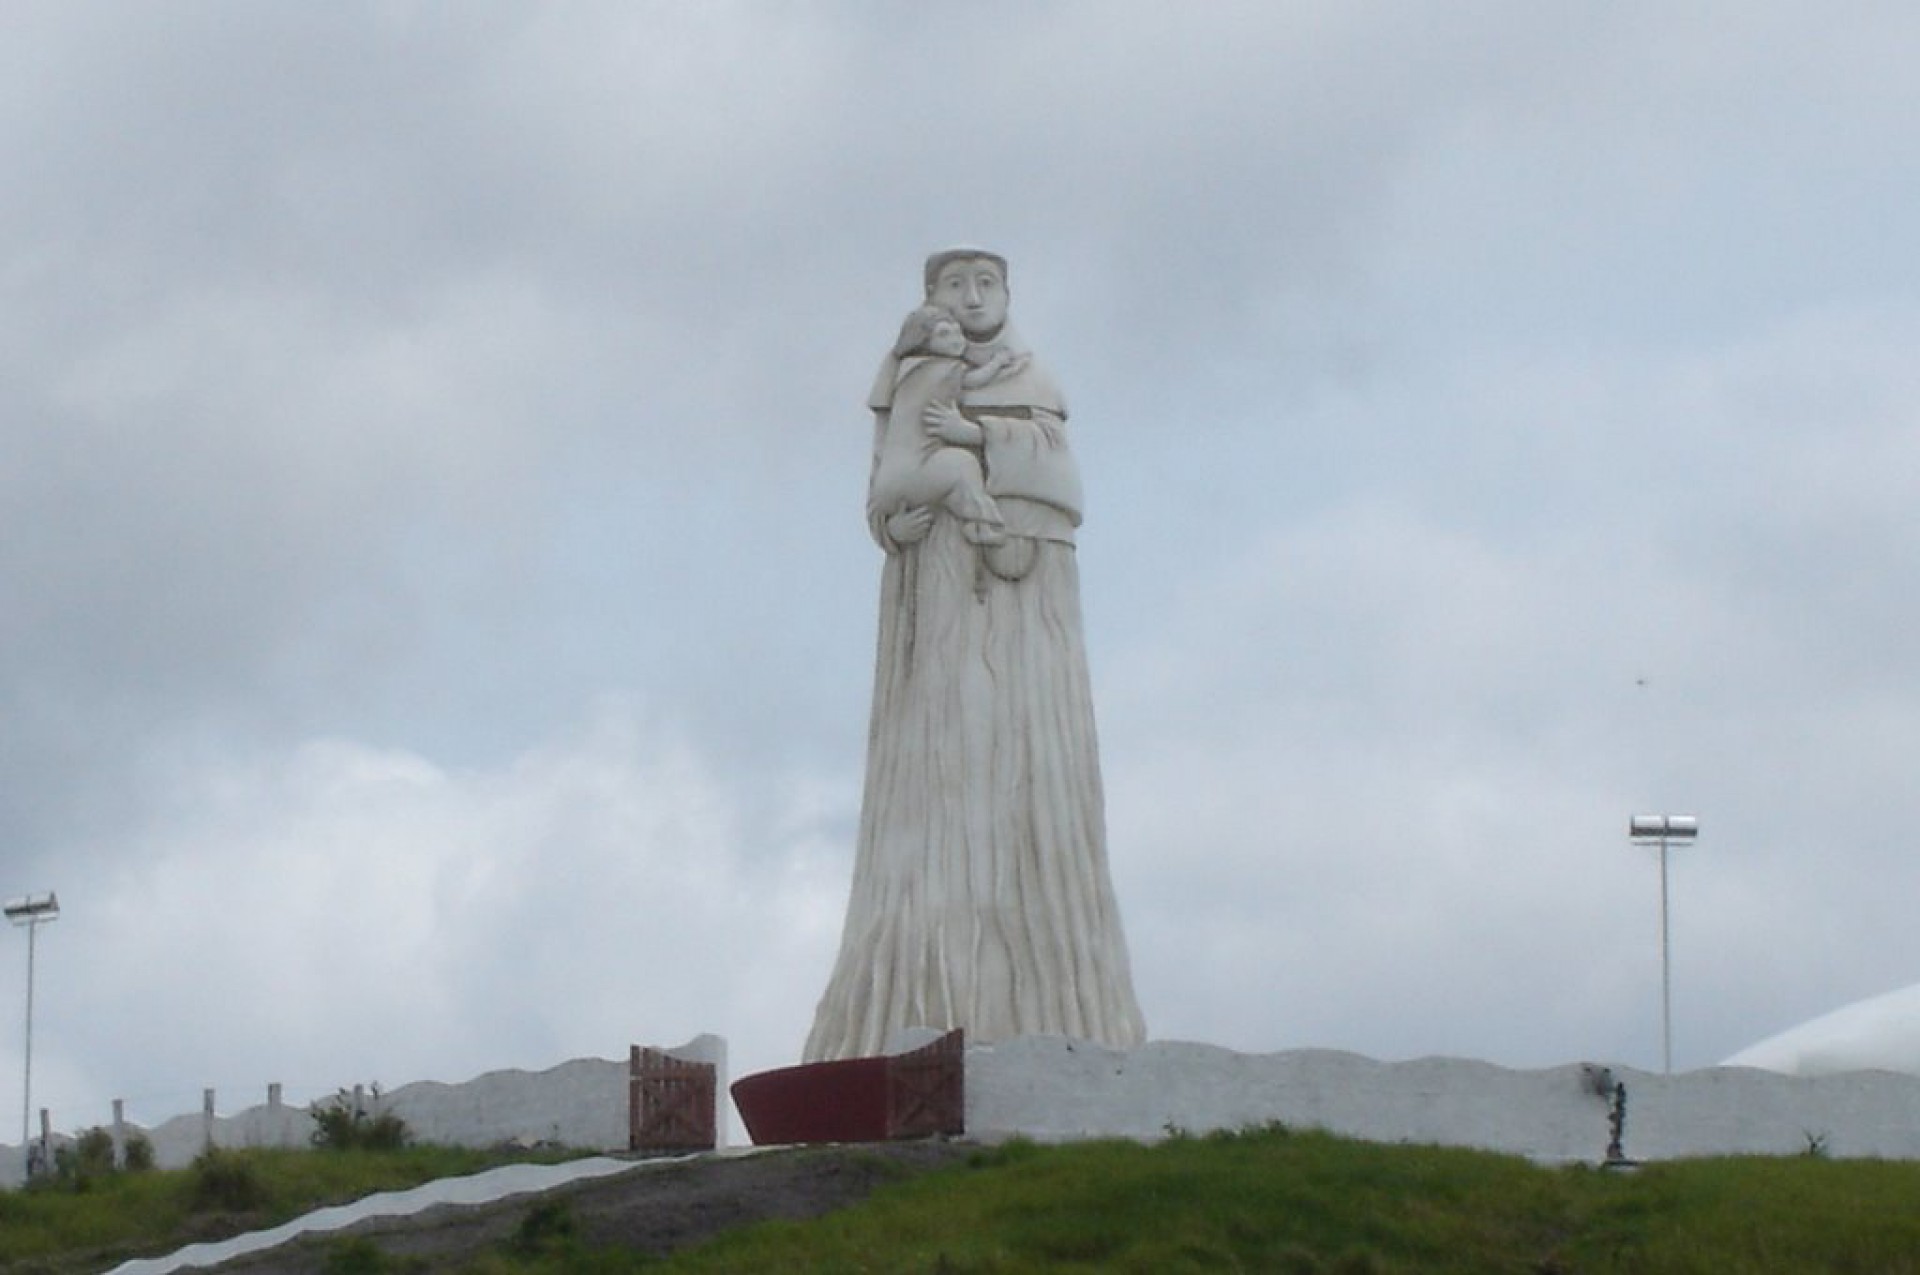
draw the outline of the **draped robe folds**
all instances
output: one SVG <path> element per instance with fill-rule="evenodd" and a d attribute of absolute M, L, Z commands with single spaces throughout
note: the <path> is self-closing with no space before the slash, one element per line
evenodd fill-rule
<path fill-rule="evenodd" d="M 962 537 L 959 520 L 938 510 L 924 539 L 904 546 L 887 538 L 885 509 L 872 511 L 873 532 L 886 550 L 865 787 L 852 890 L 838 959 L 805 1048 L 807 1062 L 876 1054 L 898 1028 L 963 1028 L 980 1043 L 1044 1032 L 1131 1048 L 1145 1037 L 1106 857 L 1103 796 L 1080 609 L 1074 530 L 1080 519 L 1080 487 L 1064 431 L 1065 407 L 1045 372 L 1032 363 L 1023 372 L 968 393 L 962 407 L 981 425 L 988 485 L 1015 535 L 1004 548 L 983 551 Z M 884 365 L 873 403 L 884 435 L 892 374 Z"/>

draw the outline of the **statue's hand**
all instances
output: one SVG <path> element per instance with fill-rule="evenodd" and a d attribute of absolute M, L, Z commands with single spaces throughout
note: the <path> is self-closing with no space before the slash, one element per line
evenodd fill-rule
<path fill-rule="evenodd" d="M 971 387 L 998 382 L 1019 374 L 1030 361 L 1031 355 L 1000 348 L 990 358 L 971 373 L 966 383 Z"/>
<path fill-rule="evenodd" d="M 927 535 L 931 527 L 934 514 L 930 506 L 918 506 L 904 509 L 890 516 L 885 524 L 888 537 L 897 544 L 903 545 L 917 542 Z"/>
<path fill-rule="evenodd" d="M 979 427 L 966 419 L 955 404 L 945 401 L 930 403 L 923 413 L 922 422 L 927 433 L 950 445 L 959 446 L 978 446 L 983 439 Z"/>

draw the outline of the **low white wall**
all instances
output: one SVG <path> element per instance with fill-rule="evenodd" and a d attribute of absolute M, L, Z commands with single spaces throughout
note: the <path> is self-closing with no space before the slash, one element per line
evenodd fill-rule
<path fill-rule="evenodd" d="M 967 1134 L 984 1139 L 1020 1135 L 1046 1141 L 1109 1136 L 1152 1139 L 1176 1130 L 1196 1133 L 1280 1123 L 1382 1142 L 1457 1145 L 1513 1153 L 1548 1162 L 1602 1161 L 1608 1148 L 1611 1099 L 1595 1091 L 1596 1070 L 1626 1086 L 1624 1155 L 1639 1160 L 1738 1154 L 1786 1155 L 1806 1152 L 1813 1143 L 1832 1156 L 1920 1159 L 1920 1077 L 1882 1072 L 1801 1078 L 1742 1068 L 1719 1068 L 1668 1077 L 1617 1066 L 1604 1070 L 1580 1063 L 1544 1070 L 1509 1070 L 1478 1061 L 1433 1058 L 1387 1064 L 1349 1053 L 1319 1050 L 1250 1055 L 1201 1044 L 1156 1041 L 1129 1053 L 1056 1037 L 1030 1037 L 967 1051 Z"/>
<path fill-rule="evenodd" d="M 1920 1077 L 1881 1071 L 1804 1077 L 1726 1066 L 1672 1076 L 1579 1064 L 1539 1070 L 1512 1070 L 1477 1061 L 1433 1058 L 1387 1064 L 1349 1053 L 1315 1050 L 1253 1055 L 1195 1043 L 1153 1042 L 1130 1053 L 1057 1037 L 1029 1037 L 966 1052 L 967 1136 L 987 1140 L 1019 1135 L 1047 1141 L 1095 1137 L 1159 1138 L 1175 1130 L 1195 1133 L 1279 1123 L 1377 1141 L 1467 1146 L 1518 1154 L 1545 1162 L 1602 1161 L 1610 1138 L 1611 1098 L 1595 1091 L 1597 1070 L 1627 1087 L 1624 1154 L 1636 1161 L 1737 1154 L 1792 1155 L 1816 1146 L 1829 1156 L 1920 1159 Z M 624 1150 L 628 1135 L 627 1063 L 583 1058 L 540 1072 L 496 1071 L 458 1085 L 419 1081 L 381 1096 L 377 1108 L 400 1115 L 419 1140 L 478 1147 L 525 1139 L 599 1150 Z M 239 1147 L 307 1144 L 313 1125 L 307 1108 L 267 1103 L 228 1117 L 180 1116 L 146 1131 L 162 1167 L 185 1165 L 208 1144 Z M 717 1096 L 727 1093 L 726 1045 L 718 1036 L 702 1036 L 668 1053 L 717 1066 Z M 25 1162 L 19 1147 L 0 1146 L 0 1185 L 18 1185 Z M 717 1120 L 723 1146 L 729 1121 Z"/>
<path fill-rule="evenodd" d="M 405 1121 L 415 1141 L 484 1148 L 510 1142 L 553 1142 L 580 1149 L 625 1151 L 629 1141 L 629 1063 L 625 1060 L 578 1059 L 540 1072 L 501 1069 L 462 1083 L 415 1082 L 378 1096 L 363 1094 L 368 1112 L 395 1114 Z M 157 1167 L 176 1168 L 188 1164 L 209 1145 L 233 1148 L 309 1145 L 314 1126 L 309 1109 L 271 1100 L 228 1117 L 201 1113 L 173 1117 L 148 1130 L 130 1122 L 121 1127 L 121 1136 L 144 1135 L 153 1146 Z M 723 1101 L 728 1086 L 726 1042 L 716 1035 L 702 1035 L 682 1046 L 662 1050 L 675 1057 L 716 1066 L 716 1103 Z M 0 1145 L 0 1186 L 16 1186 L 24 1179 L 24 1154 L 20 1147 Z M 720 1145 L 727 1144 L 725 1112 L 715 1123 Z M 54 1134 L 56 1146 L 70 1141 L 70 1134 Z M 93 1122 L 114 1132 L 111 1118 Z"/>

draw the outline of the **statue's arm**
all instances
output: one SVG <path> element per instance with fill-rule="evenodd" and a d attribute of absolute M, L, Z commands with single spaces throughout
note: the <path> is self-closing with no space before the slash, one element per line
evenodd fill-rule
<path fill-rule="evenodd" d="M 1025 369 L 1031 358 L 1030 354 L 1016 352 L 1003 348 L 994 353 L 988 362 L 963 374 L 961 382 L 965 389 L 976 389 L 1000 380 L 1015 376 Z"/>

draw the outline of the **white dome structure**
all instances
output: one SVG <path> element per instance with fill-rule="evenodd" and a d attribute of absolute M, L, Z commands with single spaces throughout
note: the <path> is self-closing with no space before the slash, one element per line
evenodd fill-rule
<path fill-rule="evenodd" d="M 1752 1045 L 1725 1060 L 1723 1066 L 1756 1068 L 1793 1075 L 1812 1076 L 1867 1070 L 1876 1070 L 1920 1075 L 1920 983 L 1901 989 L 1858 1001 Z"/>

